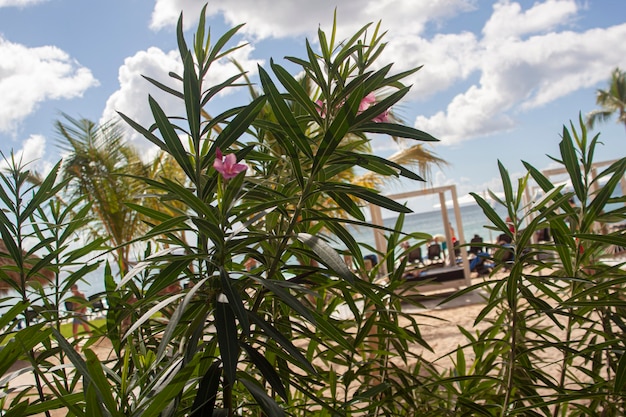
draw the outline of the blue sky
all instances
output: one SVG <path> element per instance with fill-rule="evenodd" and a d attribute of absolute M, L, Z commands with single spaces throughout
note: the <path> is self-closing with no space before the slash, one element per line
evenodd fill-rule
<path fill-rule="evenodd" d="M 563 125 L 595 108 L 595 89 L 604 88 L 614 67 L 626 67 L 626 0 L 602 0 L 484 1 L 472 0 L 421 1 L 407 0 L 317 0 L 217 0 L 209 3 L 209 23 L 215 38 L 234 24 L 247 23 L 235 41 L 251 44 L 238 52 L 237 59 L 255 75 L 257 62 L 266 66 L 271 58 L 285 65 L 285 55 L 304 56 L 304 38 L 315 39 L 318 26 L 329 31 L 335 7 L 341 36 L 346 37 L 365 23 L 381 21 L 389 44 L 380 63 L 393 62 L 395 72 L 425 65 L 412 79 L 412 93 L 393 110 L 409 123 L 441 139 L 432 149 L 451 165 L 431 172 L 430 185 L 456 184 L 461 197 L 470 191 L 499 190 L 497 160 L 501 160 L 514 177 L 522 173 L 521 159 L 541 169 L 551 166 L 546 154 L 556 155 Z M 179 68 L 174 29 L 181 9 L 189 27 L 193 26 L 204 1 L 186 0 L 114 0 L 95 2 L 80 0 L 0 0 L 0 148 L 5 154 L 12 150 L 44 171 L 61 157 L 53 125 L 62 113 L 104 122 L 121 111 L 146 125 L 150 122 L 146 95 L 154 93 L 168 111 L 176 112 L 176 105 L 154 91 L 140 75 L 148 75 L 167 82 L 167 72 Z M 597 154 L 598 161 L 626 156 L 626 129 L 613 121 L 596 127 L 604 144 Z M 375 152 L 386 157 L 398 151 L 398 146 L 385 137 L 374 139 Z M 246 93 L 222 96 L 213 113 L 248 99 Z M 210 76 L 222 80 L 235 70 L 225 62 Z M 149 144 L 129 131 L 129 141 L 149 153 Z M 388 186 L 389 192 L 404 191 L 421 186 L 402 184 Z"/>

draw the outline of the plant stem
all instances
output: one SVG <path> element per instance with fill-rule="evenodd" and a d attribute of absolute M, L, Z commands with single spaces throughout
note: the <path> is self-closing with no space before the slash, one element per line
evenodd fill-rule
<path fill-rule="evenodd" d="M 516 359 L 517 337 L 517 325 L 518 319 L 517 300 L 516 298 L 510 308 L 511 314 L 512 314 L 510 327 L 511 337 L 509 357 L 507 365 L 507 378 L 505 396 L 503 403 L 501 414 L 501 417 L 508 415 L 508 405 L 511 399 L 514 381 L 513 381 Z M 515 280 L 517 286 L 518 279 Z"/>

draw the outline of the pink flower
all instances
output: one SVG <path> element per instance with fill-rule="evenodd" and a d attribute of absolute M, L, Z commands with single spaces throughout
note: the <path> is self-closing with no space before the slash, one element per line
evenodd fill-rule
<path fill-rule="evenodd" d="M 357 114 L 360 114 L 368 109 L 373 105 L 376 104 L 376 98 L 375 93 L 371 92 L 364 97 L 359 104 Z M 322 118 L 326 117 L 326 108 L 327 104 L 323 101 L 318 99 L 315 103 L 318 113 Z M 372 119 L 373 122 L 380 123 L 384 123 L 389 121 L 389 108 L 377 116 Z"/>
<path fill-rule="evenodd" d="M 236 157 L 233 153 L 223 156 L 221 150 L 217 147 L 216 154 L 216 158 L 212 166 L 222 175 L 225 180 L 228 180 L 237 176 L 238 174 L 247 170 L 247 165 L 237 163 Z"/>
<path fill-rule="evenodd" d="M 361 113 L 366 110 L 373 104 L 375 103 L 376 99 L 374 93 L 370 92 L 369 94 L 362 99 L 359 105 L 358 113 L 357 114 Z"/>
<path fill-rule="evenodd" d="M 376 96 L 372 92 L 367 95 L 361 100 L 357 114 L 359 114 L 366 110 L 370 107 L 376 103 Z M 384 122 L 388 122 L 389 108 L 382 113 L 372 119 L 373 122 L 379 123 Z"/>

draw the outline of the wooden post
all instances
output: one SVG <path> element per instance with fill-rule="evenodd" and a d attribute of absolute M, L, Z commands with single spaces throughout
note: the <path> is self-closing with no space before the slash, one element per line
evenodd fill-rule
<path fill-rule="evenodd" d="M 463 269 L 464 269 L 464 273 L 465 281 L 466 285 L 471 285 L 471 280 L 467 250 L 464 245 L 466 241 L 464 237 L 464 232 L 463 225 L 457 193 L 455 184 L 451 188 L 452 200 L 454 209 L 456 228 L 458 236 L 459 243 Z"/>

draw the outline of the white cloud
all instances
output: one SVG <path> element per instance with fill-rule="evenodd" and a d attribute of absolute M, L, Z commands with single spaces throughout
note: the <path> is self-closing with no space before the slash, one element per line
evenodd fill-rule
<path fill-rule="evenodd" d="M 119 71 L 118 79 L 121 87 L 110 96 L 107 102 L 100 123 L 119 118 L 117 112 L 121 112 L 144 127 L 149 127 L 154 121 L 148 102 L 148 95 L 152 96 L 168 116 L 185 116 L 184 104 L 180 99 L 161 90 L 146 80 L 143 76 L 149 77 L 178 91 L 182 91 L 182 87 L 180 82 L 168 76 L 169 71 L 182 75 L 183 70 L 178 51 L 165 52 L 153 46 L 146 51 L 141 51 L 126 59 Z M 228 61 L 222 60 L 212 64 L 205 80 L 205 87 L 216 85 L 239 72 L 234 65 Z M 253 49 L 249 46 L 237 49 L 231 57 L 252 74 L 256 73 L 256 61 L 250 59 L 250 55 Z M 127 127 L 128 137 L 132 144 L 138 148 L 149 149 L 153 147 L 150 142 L 123 122 L 122 126 Z M 219 94 L 227 94 L 232 91 L 228 89 Z"/>
<path fill-rule="evenodd" d="M 21 121 L 35 110 L 38 104 L 46 100 L 55 99 L 68 99 L 82 96 L 85 90 L 99 84 L 88 68 L 83 67 L 66 53 L 58 48 L 51 46 L 28 48 L 22 45 L 9 42 L 0 36 L 0 132 L 9 132 L 17 126 Z"/>
<path fill-rule="evenodd" d="M 466 79 L 479 68 L 480 62 L 475 58 L 479 52 L 477 39 L 474 34 L 467 32 L 456 34 L 444 34 L 436 35 L 430 40 L 415 35 L 407 36 L 395 36 L 389 42 L 382 58 L 383 62 L 394 62 L 394 71 L 402 71 L 424 65 L 419 71 L 404 81 L 412 86 L 408 98 L 423 100 L 431 96 L 435 93 L 449 88 L 459 81 Z"/>
<path fill-rule="evenodd" d="M 488 135 L 514 128 L 516 124 L 515 113 L 544 105 L 580 89 L 591 87 L 607 78 L 607 71 L 617 66 L 626 64 L 626 44 L 622 41 L 626 36 L 626 24 L 602 29 L 593 29 L 583 32 L 566 31 L 537 34 L 524 40 L 514 36 L 503 38 L 497 43 L 487 36 L 478 42 L 473 51 L 473 63 L 460 59 L 459 66 L 466 63 L 480 73 L 479 83 L 470 86 L 451 100 L 445 111 L 440 111 L 429 117 L 417 116 L 414 126 L 425 130 L 440 138 L 444 144 L 454 144 L 479 136 Z M 546 6 L 554 6 L 555 17 L 561 18 L 570 13 L 569 9 L 565 11 L 555 6 L 565 6 L 568 2 L 549 1 L 543 4 L 538 4 L 525 13 L 499 14 L 498 10 L 503 4 L 495 5 L 496 11 L 487 24 L 492 26 L 508 24 L 511 29 L 509 33 L 518 34 L 536 31 L 541 28 L 552 29 L 555 19 L 545 18 L 543 25 L 528 26 L 526 22 L 536 7 L 546 13 L 553 9 Z M 445 72 L 453 63 L 433 70 Z M 496 22 L 496 17 L 506 21 Z"/>
<path fill-rule="evenodd" d="M 0 0 L 0 8 L 5 7 L 23 7 L 32 5 L 48 1 L 49 0 Z"/>
<path fill-rule="evenodd" d="M 563 25 L 575 16 L 578 8 L 575 0 L 548 0 L 541 3 L 536 3 L 529 9 L 523 12 L 519 3 L 502 0 L 493 5 L 494 11 L 491 17 L 486 23 L 482 31 L 487 41 L 492 42 L 501 43 L 503 39 L 511 38 L 515 38 L 534 33 L 542 33 L 556 28 Z"/>
<path fill-rule="evenodd" d="M 200 11 L 206 2 L 193 0 L 192 1 L 184 0 L 156 0 L 155 6 L 152 14 L 150 27 L 156 30 L 166 27 L 176 25 L 181 11 L 184 13 L 183 20 L 186 30 L 196 21 Z M 211 14 L 211 10 L 213 9 L 213 4 L 208 9 L 208 14 Z"/>
<path fill-rule="evenodd" d="M 246 24 L 243 31 L 256 38 L 283 37 L 314 34 L 320 24 L 324 30 L 330 30 L 335 9 L 337 10 L 337 20 L 344 37 L 351 34 L 355 30 L 367 23 L 382 21 L 395 27 L 402 27 L 405 33 L 420 33 L 427 22 L 450 17 L 474 8 L 475 0 L 454 0 L 419 2 L 412 0 L 381 0 L 377 1 L 345 0 L 338 2 L 324 0 L 316 2 L 285 0 L 217 0 L 209 3 L 207 10 L 208 15 L 222 14 L 228 24 L 234 25 L 242 23 Z M 190 27 L 205 1 L 201 0 L 156 0 L 151 21 L 151 28 L 156 29 L 175 25 L 181 10 L 184 14 L 184 21 L 186 28 Z"/>

